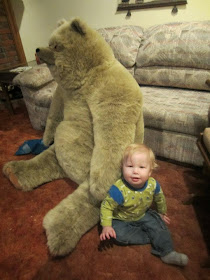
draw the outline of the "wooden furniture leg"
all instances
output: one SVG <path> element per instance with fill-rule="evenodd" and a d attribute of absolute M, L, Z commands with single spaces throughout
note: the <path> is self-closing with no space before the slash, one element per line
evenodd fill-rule
<path fill-rule="evenodd" d="M 1 84 L 2 91 L 4 95 L 6 102 L 6 104 L 11 114 L 14 114 L 14 109 L 13 109 L 11 101 L 9 96 L 8 89 L 7 85 L 5 83 L 1 83 L 0 86 Z"/>

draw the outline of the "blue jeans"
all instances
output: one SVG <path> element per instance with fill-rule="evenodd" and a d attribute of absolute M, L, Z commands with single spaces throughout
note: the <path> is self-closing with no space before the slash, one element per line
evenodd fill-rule
<path fill-rule="evenodd" d="M 137 244 L 142 245 L 151 243 L 152 249 L 151 253 L 156 255 L 162 257 L 173 251 L 173 244 L 172 240 L 171 235 L 165 223 L 157 212 L 151 209 L 146 212 L 144 217 L 137 221 L 132 222 L 128 222 L 119 220 L 112 220 L 112 225 L 116 233 L 116 241 L 122 244 L 126 245 L 130 244 L 137 245 Z"/>

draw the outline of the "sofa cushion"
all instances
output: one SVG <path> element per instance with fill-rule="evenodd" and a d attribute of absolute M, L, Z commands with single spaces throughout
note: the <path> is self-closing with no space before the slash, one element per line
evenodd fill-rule
<path fill-rule="evenodd" d="M 53 80 L 53 78 L 51 74 L 49 69 L 46 64 L 42 64 L 34 66 L 32 69 L 31 69 L 21 73 L 16 76 L 13 80 L 13 84 L 26 87 L 33 88 L 37 88 L 41 87 L 45 85 Z"/>
<path fill-rule="evenodd" d="M 165 66 L 166 71 L 163 73 L 166 75 L 166 79 L 158 83 L 164 86 L 168 86 L 167 81 L 171 79 L 171 73 L 167 72 L 169 68 L 173 69 L 176 68 L 176 73 L 181 70 L 182 74 L 185 67 L 187 76 L 191 76 L 191 68 L 194 74 L 197 69 L 206 69 L 205 75 L 210 77 L 210 21 L 200 21 L 198 22 L 182 22 L 165 24 L 153 26 L 147 29 L 144 33 L 144 39 L 139 49 L 136 62 L 137 68 L 143 68 L 147 72 L 151 69 L 151 76 L 155 75 L 154 67 L 156 67 L 163 72 Z M 203 79 L 196 79 L 195 89 L 205 89 Z M 191 87 L 191 83 L 185 82 L 186 75 L 181 75 L 182 83 L 185 83 L 185 87 Z"/>
<path fill-rule="evenodd" d="M 141 89 L 144 99 L 144 115 L 145 127 L 151 128 L 159 130 L 165 130 L 169 131 L 182 133 L 190 135 L 196 136 L 205 129 L 208 125 L 208 113 L 210 101 L 210 93 L 202 91 L 197 91 L 185 89 L 167 88 L 162 87 L 142 86 Z"/>
<path fill-rule="evenodd" d="M 135 71 L 134 77 L 140 85 L 146 85 L 165 86 L 170 87 L 187 88 L 192 89 L 205 90 L 210 91 L 210 86 L 206 82 L 210 77 L 210 72 L 209 70 L 190 68 L 178 67 L 156 66 L 147 67 L 137 68 Z"/>
<path fill-rule="evenodd" d="M 118 27 L 104 28 L 98 29 L 98 31 L 104 38 L 111 47 L 117 60 L 121 62 L 125 67 L 132 67 L 135 65 L 137 53 L 142 39 L 143 37 L 143 30 L 141 27 L 137 26 L 121 26 L 123 27 Z"/>
<path fill-rule="evenodd" d="M 210 21 L 201 21 L 199 22 L 191 22 L 173 23 L 158 25 L 153 26 L 147 29 L 144 33 L 145 37 L 143 43 L 140 48 L 138 53 L 137 62 L 137 67 L 150 66 L 168 66 L 189 67 L 201 69 L 210 69 L 210 57 L 205 54 L 210 53 Z"/>

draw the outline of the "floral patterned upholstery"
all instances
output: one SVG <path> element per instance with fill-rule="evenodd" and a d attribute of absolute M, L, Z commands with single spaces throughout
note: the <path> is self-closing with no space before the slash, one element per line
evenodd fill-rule
<path fill-rule="evenodd" d="M 193 164 L 198 166 L 202 165 L 203 160 L 196 144 L 197 136 L 208 126 L 208 113 L 210 102 L 210 21 L 202 21 L 198 22 L 182 22 L 157 25 L 145 29 L 139 26 L 127 26 L 104 28 L 98 30 L 113 50 L 115 56 L 121 63 L 134 77 L 140 85 L 144 98 L 145 143 L 149 145 L 154 151 L 157 156 L 161 156 L 181 162 Z M 14 82 L 20 85 L 23 93 L 24 98 L 32 125 L 36 129 L 44 129 L 53 93 L 56 89 L 57 85 L 53 79 L 46 65 L 40 65 L 16 76 Z"/>
<path fill-rule="evenodd" d="M 111 47 L 117 60 L 121 62 L 126 68 L 130 68 L 134 66 L 136 62 L 137 53 L 143 37 L 143 30 L 141 27 L 137 26 L 123 26 L 121 27 L 114 27 L 108 28 L 98 29 L 98 32 L 103 36 L 106 41 Z"/>
<path fill-rule="evenodd" d="M 209 90 L 209 86 L 206 84 L 206 80 L 210 78 L 210 59 L 209 55 L 210 47 L 210 21 L 204 21 L 200 22 L 172 23 L 154 26 L 151 27 L 146 30 L 144 39 L 139 49 L 136 61 L 137 70 L 135 73 L 135 77 L 139 84 L 144 84 L 186 88 L 202 90 Z"/>
<path fill-rule="evenodd" d="M 115 56 L 127 69 L 134 77 L 141 87 L 144 97 L 145 142 L 147 144 L 152 147 L 156 155 L 195 165 L 202 165 L 202 158 L 196 144 L 197 137 L 202 130 L 207 126 L 208 120 L 208 112 L 210 101 L 210 86 L 207 82 L 210 78 L 210 21 L 201 21 L 199 22 L 181 22 L 156 25 L 146 29 L 139 29 L 138 32 L 133 32 L 132 27 L 126 29 L 126 40 L 118 38 L 126 27 L 115 27 L 102 29 L 100 32 L 113 49 Z M 129 57 L 127 53 L 134 54 L 127 41 L 132 42 L 139 43 L 135 64 L 129 64 Z M 121 42 L 118 45 L 113 43 L 115 39 Z M 119 52 L 123 54 L 119 56 Z"/>
<path fill-rule="evenodd" d="M 208 125 L 208 113 L 210 102 L 210 93 L 203 91 L 163 87 L 147 86 L 141 86 L 141 89 L 144 95 L 144 111 L 145 133 L 145 143 L 151 147 L 155 152 L 159 156 L 176 160 L 182 162 L 189 163 L 195 165 L 202 165 L 203 160 L 196 144 L 197 138 L 200 132 L 202 132 Z"/>
<path fill-rule="evenodd" d="M 36 66 L 31 69 L 21 73 L 14 78 L 13 83 L 20 86 L 27 109 L 31 123 L 34 129 L 40 130 L 44 130 L 46 123 L 46 121 L 53 94 L 56 90 L 57 84 L 54 80 L 46 64 L 42 64 Z"/>

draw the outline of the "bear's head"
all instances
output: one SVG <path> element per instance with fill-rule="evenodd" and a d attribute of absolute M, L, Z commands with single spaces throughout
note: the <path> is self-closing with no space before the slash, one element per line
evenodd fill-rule
<path fill-rule="evenodd" d="M 63 20 L 59 21 L 57 29 L 52 34 L 49 41 L 49 47 L 43 48 L 39 48 L 36 50 L 36 54 L 42 62 L 45 62 L 49 67 L 56 81 L 65 89 L 74 88 L 79 88 L 84 84 L 87 77 L 92 70 L 97 68 L 106 64 L 108 65 L 113 61 L 114 57 L 112 50 L 102 37 L 97 31 L 92 29 L 85 23 L 79 19 L 75 19 L 70 22 Z"/>

